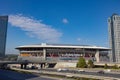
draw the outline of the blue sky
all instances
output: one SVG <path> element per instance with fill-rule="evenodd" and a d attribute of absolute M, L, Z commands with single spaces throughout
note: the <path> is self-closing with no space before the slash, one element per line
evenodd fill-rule
<path fill-rule="evenodd" d="M 6 53 L 18 53 L 15 49 L 17 46 L 31 44 L 39 44 L 43 42 L 51 43 L 70 44 L 78 44 L 102 46 L 107 46 L 108 48 L 108 31 L 107 18 L 113 14 L 113 13 L 117 13 L 120 14 L 120 0 L 0 0 L 0 14 L 3 15 L 9 15 L 9 20 L 7 38 L 7 44 Z"/>

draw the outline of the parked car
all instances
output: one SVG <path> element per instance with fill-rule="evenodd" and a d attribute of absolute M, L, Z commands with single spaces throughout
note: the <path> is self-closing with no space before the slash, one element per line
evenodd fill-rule
<path fill-rule="evenodd" d="M 68 69 L 66 68 L 58 68 L 57 70 L 58 72 L 63 71 L 68 71 Z"/>
<path fill-rule="evenodd" d="M 85 70 L 81 69 L 76 70 L 79 72 L 85 72 Z"/>

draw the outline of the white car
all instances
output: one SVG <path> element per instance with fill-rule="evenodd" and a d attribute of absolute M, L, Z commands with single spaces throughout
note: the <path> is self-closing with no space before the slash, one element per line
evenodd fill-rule
<path fill-rule="evenodd" d="M 109 69 L 105 70 L 103 71 L 105 72 L 111 72 L 111 70 Z"/>
<path fill-rule="evenodd" d="M 82 69 L 80 69 L 76 71 L 80 72 L 84 72 L 86 71 Z"/>
<path fill-rule="evenodd" d="M 56 70 L 59 72 L 63 70 L 60 68 Z"/>
<path fill-rule="evenodd" d="M 56 70 L 59 72 L 62 71 L 68 71 L 68 69 L 66 68 L 60 68 Z"/>

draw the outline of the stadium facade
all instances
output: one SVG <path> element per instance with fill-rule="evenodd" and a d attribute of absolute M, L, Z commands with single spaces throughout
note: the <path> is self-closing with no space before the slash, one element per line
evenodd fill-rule
<path fill-rule="evenodd" d="M 26 61 L 24 60 L 31 61 L 38 61 L 36 62 L 43 61 L 57 61 L 55 62 L 64 61 L 62 62 L 67 61 L 79 61 L 77 60 L 81 57 L 83 57 L 87 60 L 91 59 L 92 60 L 95 62 L 107 62 L 109 61 L 108 52 L 111 49 L 104 47 L 91 46 L 85 45 L 78 45 L 62 44 L 54 44 L 40 43 L 42 44 L 32 45 L 26 45 L 17 47 L 16 49 L 18 49 L 20 53 L 18 57 L 18 61 Z"/>
<path fill-rule="evenodd" d="M 7 28 L 8 20 L 8 16 L 0 16 L 0 57 L 4 57 L 5 56 L 5 52 L 6 42 Z"/>
<path fill-rule="evenodd" d="M 110 58 L 111 62 L 115 62 L 120 63 L 120 16 L 117 14 L 113 14 L 112 16 L 108 18 L 108 22 L 109 36 L 109 43 L 111 50 L 110 54 Z"/>

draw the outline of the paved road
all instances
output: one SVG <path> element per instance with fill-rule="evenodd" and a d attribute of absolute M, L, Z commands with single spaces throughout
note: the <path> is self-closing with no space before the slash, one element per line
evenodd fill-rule
<path fill-rule="evenodd" d="M 72 70 L 68 70 L 64 71 L 60 71 L 64 73 L 68 73 L 81 74 L 89 75 L 100 76 L 108 77 L 119 78 L 120 80 L 120 72 L 119 74 L 109 73 L 105 73 L 103 74 L 95 72 L 90 72 L 86 71 L 84 72 L 80 72 Z M 43 71 L 48 71 L 51 72 L 49 71 L 57 72 L 57 70 L 55 69 L 43 69 Z M 42 71 L 42 70 L 41 69 L 41 71 Z"/>
<path fill-rule="evenodd" d="M 19 73 L 14 71 L 2 70 L 0 68 L 0 80 L 58 80 L 56 79 L 52 79 L 40 77 L 36 75 L 23 73 Z"/>

